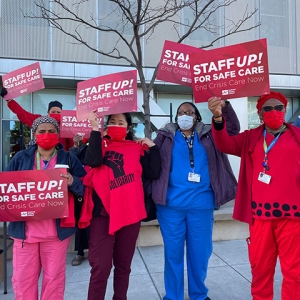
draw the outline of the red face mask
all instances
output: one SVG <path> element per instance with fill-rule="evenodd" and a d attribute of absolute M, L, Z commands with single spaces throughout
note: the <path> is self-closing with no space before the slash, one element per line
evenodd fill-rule
<path fill-rule="evenodd" d="M 127 128 L 122 126 L 110 125 L 109 125 L 107 129 L 107 135 L 111 137 L 114 140 L 119 141 L 124 140 L 127 134 Z"/>
<path fill-rule="evenodd" d="M 277 129 L 281 127 L 284 122 L 285 111 L 279 111 L 273 110 L 269 112 L 264 112 L 263 116 L 263 120 L 266 126 L 270 128 L 271 129 Z"/>
<path fill-rule="evenodd" d="M 59 143 L 58 138 L 58 134 L 56 133 L 46 133 L 42 134 L 37 134 L 35 135 L 36 143 L 37 145 L 46 150 L 52 149 L 53 148 Z"/>
<path fill-rule="evenodd" d="M 50 113 L 49 116 L 53 118 L 59 123 L 60 123 L 61 119 L 61 114 L 55 113 L 51 114 L 53 113 Z"/>

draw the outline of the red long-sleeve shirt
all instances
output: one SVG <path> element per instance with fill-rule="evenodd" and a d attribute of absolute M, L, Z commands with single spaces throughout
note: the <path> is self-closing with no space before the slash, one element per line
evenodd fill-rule
<path fill-rule="evenodd" d="M 241 157 L 240 169 L 238 182 L 238 186 L 234 209 L 233 218 L 246 223 L 252 224 L 253 220 L 253 209 L 251 205 L 253 198 L 252 192 L 253 184 L 253 177 L 258 178 L 259 173 L 254 175 L 254 168 L 251 155 L 257 145 L 261 145 L 263 147 L 261 138 L 262 138 L 264 127 L 263 125 L 254 129 L 248 130 L 234 136 L 229 136 L 225 129 L 217 131 L 213 126 L 212 130 L 215 143 L 218 149 L 223 152 Z M 291 144 L 289 143 L 285 145 L 285 149 L 278 153 L 274 152 L 276 145 L 275 145 L 273 150 L 270 151 L 270 164 L 276 163 L 276 157 L 272 158 L 274 153 L 281 156 L 280 161 L 285 160 L 285 163 L 293 164 L 296 166 L 293 170 L 293 174 L 289 174 L 289 177 L 283 179 L 285 186 L 279 185 L 275 188 L 283 188 L 290 197 L 294 196 L 289 194 L 289 186 L 288 178 L 292 178 L 299 181 L 294 184 L 299 184 L 300 173 L 299 171 L 299 160 L 295 153 L 300 151 L 300 129 L 290 124 L 285 124 L 290 132 L 291 133 L 284 133 L 285 137 L 292 136 L 293 140 L 291 140 L 293 147 L 298 147 L 292 150 L 288 148 Z M 278 166 L 273 167 L 270 165 L 270 171 L 272 170 L 270 175 L 279 177 L 274 181 L 276 182 L 278 178 L 282 178 L 283 174 L 278 170 Z M 262 163 L 261 157 L 257 163 L 258 165 Z M 274 168 L 277 172 L 278 173 L 274 174 L 273 173 Z M 285 169 L 285 177 L 288 170 Z M 269 187 L 273 185 L 274 182 Z"/>
<path fill-rule="evenodd" d="M 265 171 L 267 175 L 271 176 L 269 185 L 258 180 L 260 172 L 263 172 L 262 162 L 264 158 L 263 137 L 261 134 L 251 154 L 253 164 L 252 195 L 251 201 L 253 217 L 257 219 L 262 219 L 266 220 L 282 218 L 288 218 L 300 220 L 300 207 L 297 195 L 300 195 L 300 176 L 299 163 L 300 159 L 299 144 L 289 129 L 286 132 L 282 133 L 277 141 L 268 153 L 268 162 L 269 170 Z M 273 142 L 274 136 L 268 133 L 266 135 L 266 142 L 268 146 Z"/>

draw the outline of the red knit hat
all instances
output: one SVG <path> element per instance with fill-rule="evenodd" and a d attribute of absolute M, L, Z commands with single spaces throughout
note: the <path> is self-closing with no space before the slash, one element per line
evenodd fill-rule
<path fill-rule="evenodd" d="M 256 106 L 258 113 L 260 112 L 263 105 L 266 101 L 273 98 L 273 99 L 277 99 L 281 102 L 282 102 L 285 108 L 287 107 L 288 101 L 284 95 L 278 92 L 275 92 L 271 91 L 270 94 L 267 94 L 262 96 L 257 100 L 257 104 Z"/>

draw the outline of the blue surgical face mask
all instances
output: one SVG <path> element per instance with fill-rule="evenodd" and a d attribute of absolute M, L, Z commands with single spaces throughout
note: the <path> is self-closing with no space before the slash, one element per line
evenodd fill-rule
<path fill-rule="evenodd" d="M 192 128 L 194 124 L 194 118 L 193 116 L 181 115 L 183 116 L 178 116 L 177 119 L 177 123 L 179 127 L 183 130 L 187 130 Z"/>

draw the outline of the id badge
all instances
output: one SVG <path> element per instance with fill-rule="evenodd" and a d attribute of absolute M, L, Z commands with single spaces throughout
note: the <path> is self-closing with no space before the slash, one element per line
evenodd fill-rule
<path fill-rule="evenodd" d="M 260 172 L 258 178 L 258 180 L 264 183 L 269 184 L 271 179 L 271 176 L 266 174 L 262 172 Z"/>
<path fill-rule="evenodd" d="M 195 182 L 200 182 L 200 175 L 195 173 L 189 172 L 188 175 L 188 181 Z"/>

